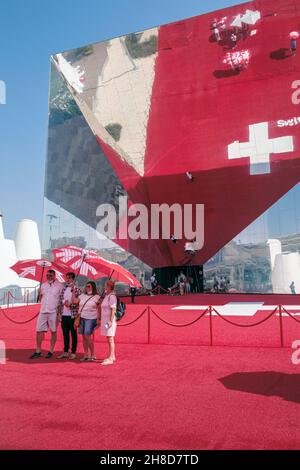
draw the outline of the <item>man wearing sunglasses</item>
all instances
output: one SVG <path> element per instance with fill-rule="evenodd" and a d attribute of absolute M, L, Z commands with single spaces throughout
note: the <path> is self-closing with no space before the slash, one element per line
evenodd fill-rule
<path fill-rule="evenodd" d="M 36 338 L 37 346 L 36 352 L 30 356 L 30 359 L 34 359 L 42 357 L 42 353 L 41 350 L 43 334 L 47 332 L 49 327 L 51 334 L 50 350 L 45 357 L 47 359 L 51 359 L 53 356 L 54 348 L 56 343 L 57 335 L 58 314 L 58 310 L 60 303 L 60 298 L 63 287 L 61 283 L 56 280 L 56 274 L 54 270 L 48 270 L 46 277 L 47 277 L 47 281 L 43 283 L 39 292 L 39 299 L 41 303 L 41 307 L 37 323 L 37 334 Z"/>

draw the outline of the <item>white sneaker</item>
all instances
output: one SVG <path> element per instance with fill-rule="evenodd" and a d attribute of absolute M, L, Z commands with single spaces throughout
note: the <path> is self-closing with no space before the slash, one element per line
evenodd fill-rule
<path fill-rule="evenodd" d="M 71 353 L 69 357 L 70 360 L 73 360 L 77 358 L 77 357 L 75 353 Z"/>
<path fill-rule="evenodd" d="M 63 353 L 59 356 L 58 355 L 57 359 L 61 359 L 68 358 L 69 357 L 68 353 L 65 352 Z"/>

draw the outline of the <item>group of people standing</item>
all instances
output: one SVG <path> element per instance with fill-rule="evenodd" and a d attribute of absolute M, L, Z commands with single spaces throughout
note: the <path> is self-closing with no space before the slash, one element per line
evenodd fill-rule
<path fill-rule="evenodd" d="M 105 292 L 103 296 L 98 295 L 96 284 L 92 281 L 87 282 L 83 293 L 75 284 L 75 273 L 69 272 L 66 276 L 66 282 L 65 286 L 56 279 L 56 274 L 54 270 L 47 270 L 47 281 L 42 284 L 39 293 L 39 299 L 41 307 L 37 322 L 36 330 L 37 334 L 36 338 L 37 346 L 36 351 L 29 359 L 36 359 L 42 357 L 42 346 L 43 334 L 50 330 L 51 334 L 50 349 L 45 358 L 50 360 L 53 356 L 57 338 L 57 327 L 61 322 L 64 342 L 64 351 L 56 358 L 76 360 L 77 356 L 78 333 L 82 335 L 84 355 L 79 361 L 95 361 L 93 334 L 97 328 L 101 327 L 101 334 L 107 338 L 109 350 L 109 356 L 100 363 L 104 365 L 112 365 L 116 359 L 114 338 L 116 333 L 117 322 L 115 316 L 117 305 L 117 298 L 114 291 L 115 285 L 114 281 L 108 280 L 105 285 Z"/>
<path fill-rule="evenodd" d="M 213 292 L 217 292 L 224 293 L 228 291 L 230 283 L 229 279 L 225 276 L 223 276 L 219 279 L 216 274 L 214 274 L 213 279 Z"/>
<path fill-rule="evenodd" d="M 176 279 L 175 277 L 175 281 L 174 285 L 169 288 L 169 293 L 175 292 L 180 294 L 181 295 L 198 292 L 197 291 L 197 287 L 195 284 L 194 279 L 192 276 L 186 275 L 182 272 L 181 271 L 179 275 Z"/>
<path fill-rule="evenodd" d="M 250 33 L 250 29 L 248 24 L 242 23 L 241 28 L 235 27 L 228 27 L 226 21 L 227 23 L 227 18 L 225 17 L 218 21 L 216 17 L 211 25 L 211 29 L 213 32 L 216 41 L 219 43 L 222 41 L 231 49 L 235 49 L 239 40 L 246 39 Z"/>

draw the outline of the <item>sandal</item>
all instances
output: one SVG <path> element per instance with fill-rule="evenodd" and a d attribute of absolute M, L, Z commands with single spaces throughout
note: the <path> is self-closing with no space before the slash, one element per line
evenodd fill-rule
<path fill-rule="evenodd" d="M 96 357 L 95 356 L 91 356 L 90 358 L 89 356 L 87 360 L 90 362 L 96 361 Z"/>
<path fill-rule="evenodd" d="M 105 359 L 106 360 L 102 361 L 101 365 L 105 366 L 107 365 L 111 365 L 115 362 L 114 361 L 113 359 L 107 359 L 109 358 Z"/>

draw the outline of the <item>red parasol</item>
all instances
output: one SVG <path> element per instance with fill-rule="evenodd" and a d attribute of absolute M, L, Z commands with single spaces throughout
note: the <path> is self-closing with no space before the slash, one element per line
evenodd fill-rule
<path fill-rule="evenodd" d="M 55 260 L 67 266 L 79 275 L 85 276 L 91 279 L 98 279 L 104 277 L 112 278 L 117 281 L 123 282 L 135 287 L 141 287 L 141 285 L 133 275 L 123 267 L 116 263 L 107 260 L 98 255 L 97 253 L 91 250 L 87 250 L 73 246 L 67 246 L 59 249 L 52 250 L 55 256 Z"/>

